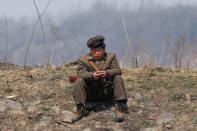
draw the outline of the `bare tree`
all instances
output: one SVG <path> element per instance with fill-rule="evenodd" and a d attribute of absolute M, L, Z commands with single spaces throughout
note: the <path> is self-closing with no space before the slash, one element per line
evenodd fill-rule
<path fill-rule="evenodd" d="M 5 23 L 5 41 L 6 49 L 5 58 L 4 60 L 7 64 L 8 57 L 7 59 L 8 55 L 8 35 L 7 24 L 7 20 L 6 16 L 4 17 Z"/>
<path fill-rule="evenodd" d="M 196 44 L 191 42 L 192 43 L 188 43 L 187 46 L 186 51 L 187 49 L 187 54 L 186 54 L 184 62 L 185 66 L 186 67 L 188 71 L 192 68 L 196 66 L 197 54 L 196 56 L 197 52 L 197 45 Z"/>
<path fill-rule="evenodd" d="M 56 60 L 58 65 L 61 63 L 61 59 L 60 61 L 61 56 L 63 56 L 60 49 L 61 49 L 58 43 L 59 31 L 58 25 L 57 27 L 53 22 L 50 22 L 50 33 L 52 37 L 52 41 L 55 45 L 55 49 L 54 54 L 49 58 L 54 59 L 54 58 L 58 59 Z"/>
<path fill-rule="evenodd" d="M 33 2 L 35 6 L 39 20 L 41 26 L 43 37 L 43 39 L 45 47 L 44 53 L 45 51 L 44 55 L 45 53 L 46 63 L 47 64 L 49 64 L 49 58 L 47 56 L 47 49 L 46 38 L 44 29 L 43 24 L 41 18 L 41 16 L 39 12 L 38 7 L 35 1 L 36 0 L 33 0 Z"/>
<path fill-rule="evenodd" d="M 124 54 L 120 63 L 121 67 L 122 66 L 124 65 L 124 61 L 125 61 L 128 55 L 129 51 L 134 52 L 135 52 L 133 46 L 132 41 L 129 37 L 126 26 L 125 20 L 124 9 L 123 4 L 123 0 L 121 2 L 121 11 L 122 21 L 124 29 L 125 34 L 128 44 L 128 48 L 125 52 L 125 54 Z M 138 11 L 135 27 L 133 27 L 136 28 L 137 25 L 139 21 L 139 19 L 141 15 L 143 6 L 144 0 L 141 0 L 141 3 Z M 135 60 L 139 59 L 137 57 L 139 56 L 134 56 Z M 132 54 L 135 55 L 135 54 L 136 53 Z M 132 34 L 131 37 L 132 39 Z M 134 31 L 136 30 L 134 29 Z M 137 64 L 136 66 L 138 66 Z"/>
<path fill-rule="evenodd" d="M 3 37 L 4 33 L 3 26 L 3 18 L 1 16 L 0 21 L 0 40 L 1 38 L 2 42 L 3 43 Z M 0 52 L 2 53 L 2 51 L 1 51 L 3 47 L 2 48 L 0 48 Z M 2 44 L 2 47 L 4 45 Z M 0 54 L 0 55 L 1 55 L 1 54 Z"/>
<path fill-rule="evenodd" d="M 125 52 L 120 63 L 120 66 L 123 66 L 125 63 L 124 62 L 127 57 L 129 50 L 132 50 L 132 44 L 128 34 L 125 21 L 125 17 L 123 4 L 123 0 L 121 2 L 121 11 L 122 21 L 124 29 L 125 34 L 128 44 L 128 48 Z"/>
<path fill-rule="evenodd" d="M 52 0 L 49 0 L 47 4 L 41 14 L 40 16 L 39 14 L 39 17 L 36 21 L 32 29 L 31 35 L 27 48 L 25 55 L 24 62 L 24 70 L 26 70 L 27 56 L 28 53 L 32 42 L 34 36 L 34 32 L 38 23 L 40 19 L 43 15 L 47 9 L 50 4 Z M 28 75 L 28 70 L 27 73 Z"/>
<path fill-rule="evenodd" d="M 2 42 L 3 44 L 1 45 L 5 45 L 5 55 L 3 59 L 4 62 L 7 62 L 8 58 L 8 31 L 7 26 L 8 28 L 7 23 L 7 17 L 5 16 L 3 17 L 1 17 L 0 24 L 1 28 L 0 26 L 0 37 L 2 37 Z"/>
<path fill-rule="evenodd" d="M 163 46 L 160 57 L 158 65 L 159 67 L 161 64 L 164 53 L 166 50 L 166 45 L 168 41 L 168 31 L 167 29 L 166 36 L 164 38 L 163 42 Z"/>
<path fill-rule="evenodd" d="M 174 67 L 175 69 L 179 69 L 183 67 L 182 66 L 184 59 L 186 55 L 186 49 L 185 38 L 182 34 L 180 37 L 180 40 L 176 38 L 174 41 L 173 45 L 168 49 L 168 53 L 174 58 Z"/>
<path fill-rule="evenodd" d="M 146 46 L 143 41 L 140 41 L 137 45 L 133 53 L 133 57 L 135 58 L 135 66 L 138 67 L 141 65 L 146 66 L 153 66 L 155 62 L 154 61 L 152 57 L 151 53 Z"/>

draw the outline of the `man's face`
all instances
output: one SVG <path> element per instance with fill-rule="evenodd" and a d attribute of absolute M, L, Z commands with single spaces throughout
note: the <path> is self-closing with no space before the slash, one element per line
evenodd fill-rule
<path fill-rule="evenodd" d="M 93 57 L 97 60 L 100 60 L 103 56 L 105 51 L 104 48 L 100 47 L 95 47 L 97 48 L 91 48 L 91 53 Z"/>

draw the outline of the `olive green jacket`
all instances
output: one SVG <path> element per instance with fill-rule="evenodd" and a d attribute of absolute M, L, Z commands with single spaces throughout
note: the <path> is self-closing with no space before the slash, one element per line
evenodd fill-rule
<path fill-rule="evenodd" d="M 79 57 L 78 59 L 78 63 L 77 74 L 79 77 L 84 79 L 85 80 L 93 80 L 93 74 L 95 71 L 95 69 L 90 65 L 89 61 L 91 61 L 97 66 L 100 71 L 104 70 L 105 71 L 106 71 L 108 76 L 112 77 L 116 75 L 121 75 L 122 73 L 121 69 L 120 68 L 115 54 L 111 53 L 108 53 L 106 51 L 102 59 L 98 61 L 94 59 L 92 55 L 91 54 L 84 55 Z M 86 57 L 87 55 L 89 56 L 88 59 Z"/>

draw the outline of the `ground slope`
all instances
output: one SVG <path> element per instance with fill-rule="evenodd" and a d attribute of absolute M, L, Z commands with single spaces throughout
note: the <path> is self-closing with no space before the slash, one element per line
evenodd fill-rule
<path fill-rule="evenodd" d="M 130 67 L 122 69 L 126 87 L 128 98 L 129 114 L 125 114 L 125 121 L 122 123 L 117 123 L 113 121 L 114 113 L 114 106 L 101 105 L 97 106 L 94 111 L 90 112 L 89 116 L 82 119 L 74 124 L 68 123 L 74 109 L 74 101 L 72 97 L 72 85 L 67 78 L 71 74 L 75 74 L 76 65 L 66 64 L 59 67 L 53 67 L 49 66 L 43 67 L 28 67 L 29 75 L 25 72 L 23 67 L 15 65 L 3 63 L 0 63 L 0 130 L 25 130 L 29 131 L 33 130 L 60 131 L 75 130 L 96 131 L 105 130 L 114 131 L 121 130 L 136 131 L 140 130 L 145 131 L 157 131 L 161 130 L 182 131 L 197 130 L 197 108 L 196 110 L 197 102 L 197 72 L 193 71 L 173 71 L 169 68 L 163 68 L 159 67 L 155 68 L 138 68 Z"/>

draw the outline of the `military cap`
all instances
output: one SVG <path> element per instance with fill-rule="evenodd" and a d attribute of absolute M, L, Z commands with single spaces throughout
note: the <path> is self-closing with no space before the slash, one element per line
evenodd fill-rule
<path fill-rule="evenodd" d="M 105 38 L 103 36 L 99 35 L 96 36 L 91 38 L 87 41 L 87 46 L 90 48 L 99 47 L 100 46 L 104 48 L 105 48 L 105 43 L 104 42 Z"/>

